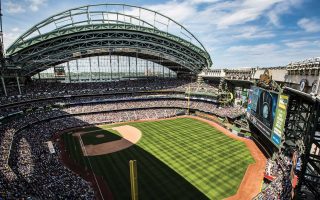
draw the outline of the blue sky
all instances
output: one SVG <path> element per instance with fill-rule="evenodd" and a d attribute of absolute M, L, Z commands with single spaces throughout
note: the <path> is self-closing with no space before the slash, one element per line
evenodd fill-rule
<path fill-rule="evenodd" d="M 164 1 L 158 0 L 122 0 L 118 1 L 86 0 L 2 0 L 3 20 L 5 47 L 12 43 L 18 36 L 40 21 L 52 15 L 67 9 L 89 4 L 102 3 L 123 3 L 142 6 L 155 10 L 172 18 L 182 24 L 192 32 L 204 45 L 209 52 L 214 62 L 214 68 L 273 66 L 285 65 L 293 61 L 297 61 L 320 56 L 320 0 L 201 0 L 168 0 Z"/>

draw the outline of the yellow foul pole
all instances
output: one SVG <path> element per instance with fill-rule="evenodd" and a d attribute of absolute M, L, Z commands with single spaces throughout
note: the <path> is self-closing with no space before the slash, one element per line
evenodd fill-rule
<path fill-rule="evenodd" d="M 187 114 L 190 115 L 190 99 L 191 87 L 191 83 L 189 86 L 188 96 L 188 100 L 187 104 L 189 105 L 187 105 L 188 111 L 187 109 Z"/>
<path fill-rule="evenodd" d="M 131 191 L 131 200 L 138 200 L 138 188 L 137 171 L 137 164 L 136 160 L 131 160 L 129 161 L 130 171 L 130 175 Z"/>

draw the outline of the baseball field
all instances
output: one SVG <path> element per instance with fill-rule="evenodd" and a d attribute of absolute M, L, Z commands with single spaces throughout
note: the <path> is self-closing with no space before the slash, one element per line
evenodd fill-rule
<path fill-rule="evenodd" d="M 244 176 L 248 165 L 255 162 L 246 146 L 244 142 L 233 139 L 227 136 L 208 124 L 199 120 L 188 118 L 177 118 L 164 120 L 126 123 L 84 128 L 63 134 L 62 136 L 67 152 L 74 161 L 79 165 L 88 170 L 92 169 L 96 175 L 102 176 L 108 185 L 114 199 L 130 199 L 130 195 L 129 160 L 137 160 L 138 172 L 139 199 L 195 199 L 199 200 L 204 199 L 214 199 L 220 200 L 235 195 Z M 89 148 L 96 145 L 101 146 L 97 149 L 103 148 L 103 145 L 120 143 L 124 136 L 121 127 L 130 128 L 141 132 L 141 136 L 132 143 L 127 142 L 123 149 L 118 151 L 112 152 L 103 155 L 87 156 L 83 148 L 85 146 Z M 81 132 L 80 140 L 76 134 Z M 129 129 L 122 129 L 128 132 Z"/>

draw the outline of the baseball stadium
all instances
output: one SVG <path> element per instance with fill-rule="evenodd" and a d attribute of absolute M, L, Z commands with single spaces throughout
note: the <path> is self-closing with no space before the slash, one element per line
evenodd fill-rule
<path fill-rule="evenodd" d="M 35 200 L 57 199 L 144 200 L 210 200 L 259 200 L 320 199 L 320 58 L 316 57 L 276 67 L 214 68 L 214 60 L 203 41 L 196 37 L 198 31 L 188 28 L 172 18 L 150 8 L 134 5 L 115 3 L 103 3 L 64 9 L 32 25 L 5 49 L 1 18 L 0 69 L 1 84 L 0 91 L 0 200 L 22 199 Z"/>

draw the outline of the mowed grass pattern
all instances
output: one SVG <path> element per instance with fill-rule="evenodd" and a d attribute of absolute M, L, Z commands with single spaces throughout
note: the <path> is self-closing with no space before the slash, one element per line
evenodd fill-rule
<path fill-rule="evenodd" d="M 178 118 L 178 119 L 147 122 L 127 123 L 141 130 L 143 135 L 141 140 L 135 145 L 127 149 L 107 155 L 89 157 L 91 163 L 96 173 L 104 177 L 113 193 L 115 199 L 130 199 L 129 171 L 128 162 L 131 158 L 137 160 L 138 164 L 139 197 L 141 199 L 222 199 L 234 195 L 238 188 L 249 164 L 253 163 L 254 161 L 244 143 L 239 141 L 233 140 L 206 123 L 196 120 L 188 118 Z M 80 164 L 84 165 L 88 165 L 88 160 L 80 155 L 81 153 L 79 145 L 70 134 L 63 138 L 68 145 L 71 156 Z"/>

